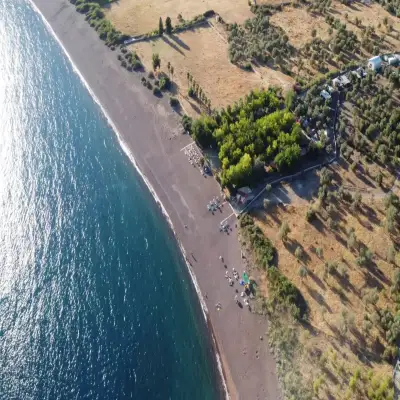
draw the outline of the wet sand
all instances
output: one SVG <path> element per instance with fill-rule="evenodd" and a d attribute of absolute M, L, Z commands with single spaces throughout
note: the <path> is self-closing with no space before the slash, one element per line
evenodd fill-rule
<path fill-rule="evenodd" d="M 33 0 L 56 34 L 94 94 L 111 119 L 122 140 L 134 158 L 138 168 L 153 189 L 171 219 L 176 236 L 190 263 L 208 310 L 208 322 L 216 339 L 230 398 L 235 399 L 257 399 L 278 400 L 281 396 L 276 374 L 275 361 L 267 349 L 266 326 L 265 319 L 237 306 L 234 300 L 235 289 L 240 289 L 238 283 L 230 288 L 225 277 L 225 262 L 231 274 L 233 267 L 241 273 L 243 268 L 235 224 L 236 218 L 232 215 L 229 221 L 233 229 L 229 235 L 219 232 L 219 222 L 233 213 L 230 206 L 226 203 L 221 212 L 217 211 L 214 215 L 207 211 L 206 205 L 215 196 L 220 194 L 219 186 L 213 178 L 204 178 L 197 169 L 190 165 L 182 149 L 192 141 L 187 135 L 182 135 L 178 115 L 172 111 L 167 98 L 158 99 L 147 89 L 142 86 L 139 75 L 129 72 L 121 67 L 117 59 L 117 54 L 109 49 L 98 38 L 97 34 L 67 0 Z M 216 311 L 215 303 L 221 303 L 223 309 Z M 220 255 L 224 256 L 224 264 L 219 259 Z"/>

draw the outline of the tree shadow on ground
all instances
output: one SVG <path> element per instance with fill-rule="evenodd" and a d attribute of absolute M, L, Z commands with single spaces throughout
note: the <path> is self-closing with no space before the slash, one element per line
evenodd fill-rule
<path fill-rule="evenodd" d="M 306 289 L 309 294 L 317 303 L 326 308 L 326 310 L 330 313 L 332 313 L 332 310 L 328 304 L 325 300 L 323 295 L 321 294 L 316 290 L 306 285 L 305 284 Z"/>
<path fill-rule="evenodd" d="M 308 271 L 308 275 L 321 289 L 326 290 L 326 285 L 324 283 L 313 271 L 309 270 Z"/>
<path fill-rule="evenodd" d="M 181 39 L 177 36 L 178 35 L 173 34 L 169 36 L 169 37 L 176 42 L 179 46 L 188 51 L 190 51 L 191 50 L 189 46 Z"/>
<path fill-rule="evenodd" d="M 167 37 L 163 35 L 162 37 L 161 37 L 163 41 L 171 47 L 182 55 L 184 56 L 185 54 L 176 44 L 170 41 Z"/>

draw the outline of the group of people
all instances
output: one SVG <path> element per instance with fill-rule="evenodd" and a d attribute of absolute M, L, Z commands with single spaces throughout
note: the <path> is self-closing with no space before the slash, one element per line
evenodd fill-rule
<path fill-rule="evenodd" d="M 214 212 L 221 207 L 220 200 L 219 201 L 218 197 L 214 197 L 207 205 L 207 209 L 213 213 Z"/>
<path fill-rule="evenodd" d="M 185 154 L 188 158 L 189 161 L 191 165 L 200 167 L 201 165 L 201 161 L 200 163 L 201 157 L 194 144 L 192 144 L 185 149 Z"/>
<path fill-rule="evenodd" d="M 240 277 L 239 274 L 235 268 L 233 266 L 232 271 L 233 278 L 232 278 L 229 273 L 227 269 L 225 272 L 225 277 L 228 281 L 230 287 L 234 285 L 234 280 L 239 281 Z M 243 291 L 241 291 L 240 296 L 243 300 L 244 305 L 250 309 L 250 303 L 247 297 L 250 293 L 250 297 L 251 297 L 249 285 L 247 284 L 246 284 Z M 236 293 L 234 297 L 235 302 L 239 305 L 240 303 L 239 297 Z M 221 256 L 219 257 L 220 261 L 224 262 L 224 258 Z M 217 305 L 217 309 L 221 309 L 218 306 L 219 302 Z M 244 284 L 243 280 L 240 285 Z M 237 289 L 236 292 L 238 293 Z M 245 276 L 245 271 L 244 274 Z"/>

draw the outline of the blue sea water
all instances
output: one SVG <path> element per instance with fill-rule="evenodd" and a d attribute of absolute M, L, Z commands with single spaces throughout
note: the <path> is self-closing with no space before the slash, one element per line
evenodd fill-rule
<path fill-rule="evenodd" d="M 218 376 L 204 320 L 180 253 L 169 229 L 149 192 L 120 148 L 115 136 L 54 39 L 46 29 L 41 19 L 25 0 L 0 0 L 0 399 L 192 399 L 218 399 L 221 395 Z"/>

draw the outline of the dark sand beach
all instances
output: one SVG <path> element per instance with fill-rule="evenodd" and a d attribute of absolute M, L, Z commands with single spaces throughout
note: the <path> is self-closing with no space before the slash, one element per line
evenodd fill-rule
<path fill-rule="evenodd" d="M 190 165 L 182 148 L 192 142 L 191 138 L 182 134 L 178 115 L 171 110 L 166 97 L 159 99 L 141 85 L 139 76 L 124 69 L 120 66 L 116 53 L 108 49 L 84 19 L 67 0 L 34 0 L 35 4 L 48 22 L 63 45 L 77 68 L 112 121 L 122 140 L 133 156 L 140 171 L 154 190 L 157 197 L 163 205 L 171 220 L 177 239 L 184 250 L 189 261 L 208 309 L 208 322 L 217 342 L 217 348 L 222 361 L 224 374 L 230 397 L 234 399 L 259 399 L 278 400 L 281 396 L 276 374 L 276 363 L 267 348 L 265 319 L 237 306 L 234 299 L 237 282 L 232 289 L 226 281 L 224 264 L 218 258 L 222 255 L 230 273 L 233 267 L 241 273 L 243 269 L 234 216 L 230 218 L 232 230 L 229 235 L 219 232 L 219 222 L 233 213 L 228 203 L 213 215 L 207 211 L 206 205 L 215 196 L 221 195 L 217 181 L 210 177 L 204 178 L 197 169 Z M 223 309 L 216 311 L 215 303 L 221 303 Z"/>

